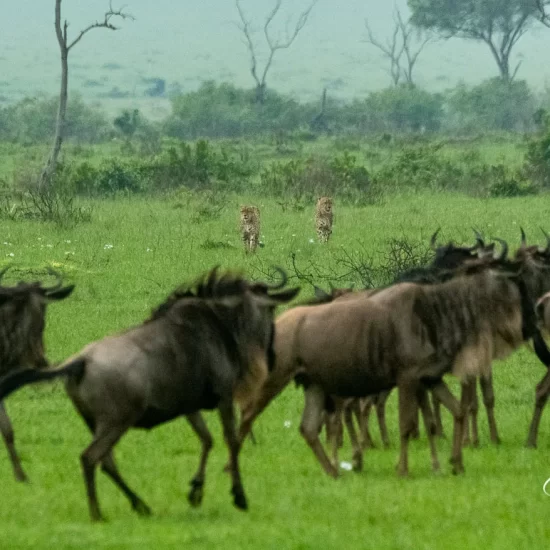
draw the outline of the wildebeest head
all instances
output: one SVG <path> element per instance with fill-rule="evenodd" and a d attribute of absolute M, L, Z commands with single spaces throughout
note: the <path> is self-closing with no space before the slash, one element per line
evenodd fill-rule
<path fill-rule="evenodd" d="M 430 242 L 430 246 L 434 252 L 434 256 L 432 262 L 426 266 L 416 267 L 408 270 L 400 274 L 393 283 L 406 282 L 424 283 L 428 284 L 441 282 L 454 276 L 456 270 L 470 264 L 477 264 L 481 261 L 485 262 L 493 259 L 494 249 L 494 243 L 486 244 L 480 234 L 475 230 L 476 241 L 474 245 L 470 247 L 464 247 L 458 246 L 451 241 L 445 245 L 437 245 L 437 240 L 439 229 L 432 235 Z"/>
<path fill-rule="evenodd" d="M 43 335 L 45 326 L 46 306 L 48 302 L 61 300 L 69 296 L 74 289 L 74 285 L 62 286 L 62 280 L 56 273 L 50 270 L 59 280 L 51 287 L 42 286 L 40 282 L 25 283 L 20 281 L 16 286 L 8 287 L 0 286 L 0 371 L 5 372 L 11 368 L 25 366 L 39 368 L 47 366 L 43 340 Z M 7 268 L 0 272 L 0 279 L 4 274 Z"/>
<path fill-rule="evenodd" d="M 213 311 L 218 322 L 222 322 L 230 328 L 236 339 L 236 346 L 244 349 L 267 353 L 269 370 L 274 364 L 273 340 L 274 336 L 274 311 L 276 307 L 292 300 L 298 293 L 300 288 L 283 289 L 289 279 L 281 268 L 275 268 L 282 276 L 282 281 L 273 285 L 263 282 L 250 282 L 241 275 L 228 272 L 219 274 L 217 265 L 206 275 L 200 278 L 194 283 L 177 289 L 158 307 L 154 310 L 148 321 L 155 320 L 162 316 L 166 316 L 176 323 L 189 316 L 189 305 L 194 302 L 199 307 L 207 307 Z M 199 306 L 197 300 L 203 303 Z"/>

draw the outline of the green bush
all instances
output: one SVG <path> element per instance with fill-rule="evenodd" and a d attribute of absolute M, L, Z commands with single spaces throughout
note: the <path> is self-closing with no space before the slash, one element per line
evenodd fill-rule
<path fill-rule="evenodd" d="M 542 130 L 534 136 L 528 141 L 524 165 L 524 168 L 527 175 L 535 184 L 545 188 L 550 188 L 550 117 L 544 114 L 541 118 L 541 124 Z"/>
<path fill-rule="evenodd" d="M 344 154 L 331 159 L 311 157 L 305 160 L 299 159 L 286 162 L 273 162 L 262 170 L 260 174 L 261 191 L 272 196 L 291 198 L 295 201 L 311 200 L 323 195 L 338 196 L 341 200 L 358 204 L 373 202 L 379 199 L 379 192 L 372 183 L 365 167 L 358 164 L 355 156 L 345 152 Z"/>
<path fill-rule="evenodd" d="M 448 118 L 448 126 L 469 133 L 484 130 L 524 131 L 532 127 L 532 116 L 535 109 L 534 99 L 525 80 L 507 82 L 499 78 L 492 78 L 472 87 L 461 84 L 451 91 L 447 96 Z"/>
<path fill-rule="evenodd" d="M 406 85 L 402 85 L 371 93 L 365 100 L 357 100 L 342 108 L 342 117 L 348 127 L 355 127 L 363 133 L 402 132 L 437 131 L 441 126 L 443 110 L 443 97 L 439 94 L 433 94 L 419 88 Z"/>

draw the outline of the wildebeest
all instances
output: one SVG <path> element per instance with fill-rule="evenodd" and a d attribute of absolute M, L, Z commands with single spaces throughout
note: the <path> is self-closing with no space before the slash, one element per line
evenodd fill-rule
<path fill-rule="evenodd" d="M 241 443 L 248 433 L 255 419 L 263 410 L 283 389 L 292 379 L 296 373 L 298 365 L 291 360 L 292 354 L 286 347 L 293 345 L 292 333 L 301 321 L 301 316 L 305 315 L 320 303 L 336 300 L 342 300 L 347 301 L 356 297 L 367 299 L 372 295 L 380 291 L 380 289 L 371 289 L 350 294 L 349 290 L 337 291 L 346 293 L 341 297 L 333 291 L 324 295 L 318 292 L 315 300 L 311 303 L 305 304 L 303 309 L 291 308 L 276 319 L 275 343 L 276 353 L 276 365 L 273 372 L 269 376 L 261 390 L 258 401 L 254 403 L 250 402 L 248 408 L 243 410 L 239 435 Z M 459 247 L 451 243 L 444 246 L 436 246 L 436 239 L 438 232 L 437 230 L 432 237 L 430 242 L 435 254 L 432 265 L 427 268 L 416 268 L 410 272 L 403 274 L 403 278 L 417 280 L 424 284 L 433 283 L 452 276 L 452 268 L 469 261 L 474 261 L 478 259 L 478 250 L 483 247 L 486 251 L 482 255 L 487 257 L 489 251 L 493 251 L 493 245 L 486 246 L 478 235 L 475 246 L 469 247 Z M 360 466 L 360 454 L 355 448 L 354 453 L 357 470 Z M 381 399 L 380 406 L 382 410 L 386 399 Z M 384 421 L 380 428 L 387 433 Z M 324 336 L 328 332 L 324 329 L 319 333 Z"/>
<path fill-rule="evenodd" d="M 276 285 L 249 282 L 240 276 L 229 273 L 220 274 L 215 269 L 194 284 L 178 288 L 140 325 L 90 344 L 55 369 L 40 371 L 30 369 L 19 371 L 0 381 L 0 399 L 26 383 L 64 376 L 67 394 L 93 434 L 93 441 L 80 455 L 92 521 L 101 519 L 95 484 L 96 466 L 101 463 L 103 470 L 122 491 L 139 514 L 150 514 L 149 506 L 123 481 L 114 461 L 113 448 L 126 431 L 132 427 L 150 429 L 184 414 L 203 445 L 198 470 L 192 479 L 189 502 L 196 507 L 202 500 L 207 457 L 212 446 L 212 437 L 199 411 L 218 408 L 230 457 L 234 503 L 238 508 L 247 509 L 247 502 L 241 480 L 238 462 L 239 447 L 234 422 L 234 400 L 243 406 L 254 397 L 273 364 L 273 317 L 275 307 L 294 299 L 299 288 L 281 290 L 288 280 L 282 269 L 283 281 Z"/>
<path fill-rule="evenodd" d="M 550 287 L 550 278 L 546 272 L 550 263 L 550 253 L 547 265 L 528 265 L 524 262 L 498 260 L 489 268 L 486 261 L 464 267 L 461 274 L 456 274 L 447 282 L 430 285 L 402 283 L 377 292 L 366 299 L 338 300 L 305 310 L 293 310 L 300 321 L 295 323 L 286 348 L 291 356 L 284 359 L 299 366 L 298 375 L 305 390 L 305 407 L 301 425 L 301 432 L 328 474 L 336 476 L 337 471 L 327 458 L 318 439 L 319 421 L 328 396 L 334 395 L 359 397 L 397 386 L 399 390 L 401 450 L 398 472 L 405 475 L 408 471 L 407 448 L 420 385 L 427 384 L 453 414 L 455 421 L 452 461 L 454 473 L 462 472 L 462 432 L 465 410 L 448 389 L 443 379 L 444 374 L 451 373 L 461 378 L 489 373 L 493 359 L 504 358 L 531 337 L 534 330 L 534 298 L 540 286 Z"/>
<path fill-rule="evenodd" d="M 533 344 L 534 350 L 539 359 L 546 367 L 547 371 L 541 381 L 537 384 L 535 394 L 535 404 L 532 419 L 529 428 L 526 446 L 532 448 L 536 448 L 537 442 L 538 431 L 542 414 L 550 393 L 550 352 L 539 330 L 533 336 Z M 525 231 L 521 228 L 521 243 L 520 247 L 516 253 L 516 258 L 530 262 L 543 263 L 547 261 L 550 254 L 550 236 L 543 230 L 545 236 L 547 241 L 547 246 L 543 249 L 533 245 L 527 246 Z M 548 315 L 548 301 L 550 293 L 544 294 L 542 286 L 539 290 L 539 298 L 536 305 L 536 312 L 539 326 L 547 335 L 550 327 Z"/>
<path fill-rule="evenodd" d="M 62 281 L 60 277 L 50 270 L 58 279 L 55 285 L 50 287 L 43 286 L 38 282 L 27 283 L 19 282 L 15 287 L 0 286 L 0 377 L 24 366 L 29 366 L 40 369 L 48 365 L 45 355 L 43 337 L 45 327 L 46 307 L 48 302 L 61 300 L 69 296 L 74 289 L 74 285 L 62 287 Z M 12 465 L 15 478 L 19 481 L 26 481 L 26 476 L 15 448 L 13 428 L 4 405 L 0 399 L 0 431 L 6 445 Z M 8 268 L 4 268 L 0 273 L 0 280 L 4 274 Z"/>

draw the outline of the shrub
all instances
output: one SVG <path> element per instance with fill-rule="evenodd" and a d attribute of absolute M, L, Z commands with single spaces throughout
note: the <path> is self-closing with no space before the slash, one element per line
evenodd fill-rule
<path fill-rule="evenodd" d="M 492 78 L 472 87 L 462 84 L 458 86 L 448 94 L 447 100 L 449 115 L 449 126 L 469 132 L 484 130 L 523 131 L 532 127 L 532 115 L 534 111 L 534 99 L 525 80 L 507 82 L 500 78 Z"/>

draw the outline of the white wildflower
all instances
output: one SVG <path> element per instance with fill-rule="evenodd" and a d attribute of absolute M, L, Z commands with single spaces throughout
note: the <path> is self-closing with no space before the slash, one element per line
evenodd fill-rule
<path fill-rule="evenodd" d="M 291 421 L 287 420 L 284 423 L 284 427 L 286 428 L 290 428 L 291 426 Z"/>
<path fill-rule="evenodd" d="M 105 244 L 104 246 L 104 250 L 112 249 L 113 247 L 113 245 L 111 244 Z"/>
<path fill-rule="evenodd" d="M 310 238 L 308 242 L 311 244 L 315 243 L 314 242 L 314 239 L 312 238 Z"/>
<path fill-rule="evenodd" d="M 14 253 L 9 253 L 5 255 L 8 257 L 14 257 Z"/>
<path fill-rule="evenodd" d="M 53 248 L 53 245 L 51 244 L 46 244 L 46 247 L 51 248 Z"/>

